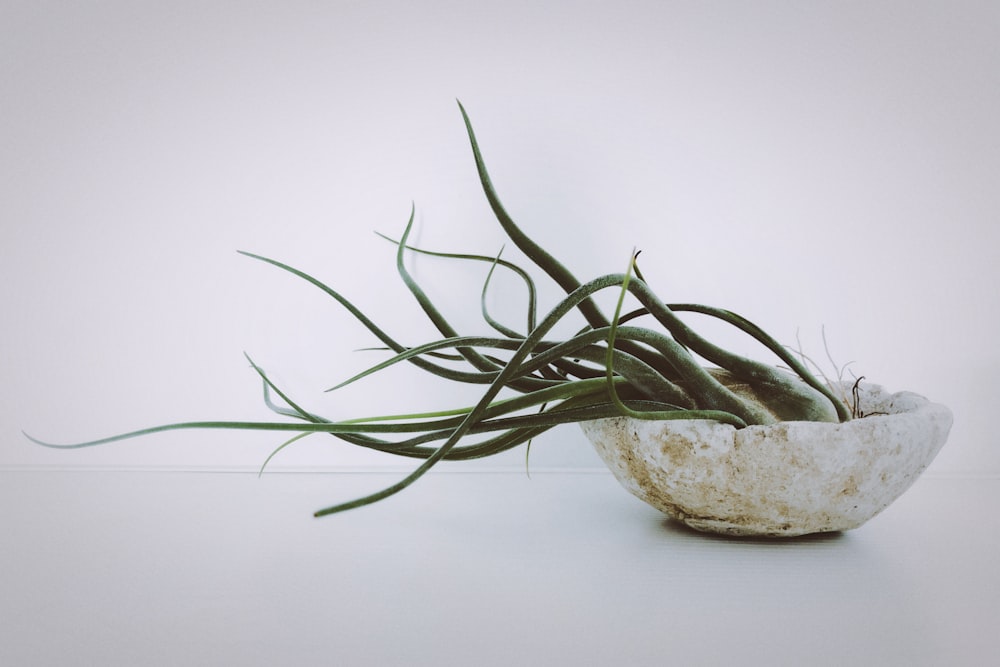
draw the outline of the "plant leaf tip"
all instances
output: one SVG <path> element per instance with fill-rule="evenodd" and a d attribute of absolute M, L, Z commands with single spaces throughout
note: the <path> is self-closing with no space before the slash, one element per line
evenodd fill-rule
<path fill-rule="evenodd" d="M 52 449 L 71 449 L 79 447 L 74 445 L 57 444 L 57 443 L 48 442 L 38 439 L 23 430 L 21 431 L 25 438 L 32 442 L 33 444 Z"/>

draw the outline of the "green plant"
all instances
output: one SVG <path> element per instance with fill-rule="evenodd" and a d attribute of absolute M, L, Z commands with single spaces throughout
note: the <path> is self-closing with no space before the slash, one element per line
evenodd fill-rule
<path fill-rule="evenodd" d="M 463 460 L 485 457 L 517 447 L 557 425 L 623 415 L 643 419 L 711 419 L 738 427 L 792 420 L 839 422 L 852 418 L 848 406 L 810 372 L 799 358 L 750 321 L 728 310 L 695 304 L 664 304 L 640 275 L 634 252 L 624 273 L 605 275 L 581 284 L 561 263 L 527 236 L 507 214 L 492 184 L 466 111 L 459 103 L 481 183 L 492 211 L 510 240 L 530 261 L 567 293 L 544 318 L 537 315 L 534 281 L 525 269 L 498 257 L 424 251 L 408 245 L 414 212 L 397 244 L 396 266 L 400 276 L 442 338 L 411 348 L 396 341 L 338 292 L 308 274 L 276 260 L 251 253 L 241 253 L 298 276 L 328 294 L 370 330 L 395 355 L 334 388 L 349 384 L 397 363 L 407 362 L 446 380 L 481 385 L 485 388 L 476 405 L 443 412 L 384 416 L 333 422 L 303 409 L 250 360 L 250 364 L 263 382 L 265 402 L 273 411 L 295 421 L 263 422 L 208 421 L 167 424 L 83 443 L 59 445 L 32 440 L 48 447 L 79 448 L 175 429 L 246 429 L 290 432 L 296 434 L 274 452 L 311 433 L 327 433 L 355 445 L 424 461 L 410 475 L 377 493 L 316 511 L 318 517 L 369 504 L 401 491 L 442 460 Z M 462 336 L 451 326 L 404 267 L 405 252 L 418 252 L 490 264 L 481 306 L 484 320 L 497 332 L 497 336 Z M 748 334 L 777 356 L 791 372 L 728 352 L 701 337 L 676 315 L 690 311 L 718 319 Z M 516 272 L 528 289 L 527 324 L 522 333 L 492 319 L 485 305 L 491 279 L 498 266 Z M 576 310 L 588 325 L 567 340 L 547 339 L 554 326 Z M 617 306 L 611 319 L 601 312 L 592 296 L 607 289 L 618 290 Z M 636 310 L 622 314 L 626 294 L 630 294 L 641 304 Z M 659 328 L 640 327 L 628 323 L 643 316 L 652 318 Z M 503 389 L 513 390 L 515 396 L 499 398 Z M 285 404 L 275 405 L 274 394 Z"/>

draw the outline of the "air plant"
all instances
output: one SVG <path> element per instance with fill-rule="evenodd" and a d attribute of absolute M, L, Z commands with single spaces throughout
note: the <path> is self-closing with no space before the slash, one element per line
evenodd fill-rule
<path fill-rule="evenodd" d="M 853 418 L 849 405 L 809 371 L 804 360 L 742 316 L 725 309 L 688 303 L 665 304 L 644 280 L 633 251 L 622 274 L 604 275 L 583 283 L 517 226 L 504 208 L 491 181 L 467 112 L 459 103 L 483 191 L 500 226 L 523 255 L 566 293 L 544 317 L 538 317 L 534 281 L 527 270 L 498 256 L 434 252 L 412 247 L 408 242 L 414 219 L 413 211 L 396 247 L 396 268 L 403 282 L 440 334 L 440 339 L 414 346 L 403 345 L 380 328 L 342 294 L 307 273 L 269 257 L 245 252 L 241 253 L 295 275 L 326 293 L 362 323 L 393 356 L 336 386 L 342 387 L 404 361 L 445 380 L 482 386 L 482 395 L 474 405 L 441 412 L 389 415 L 334 422 L 301 407 L 247 356 L 263 384 L 265 405 L 290 421 L 208 421 L 173 423 L 76 444 L 35 443 L 58 448 L 80 448 L 176 429 L 245 429 L 295 434 L 271 454 L 310 434 L 325 433 L 357 446 L 424 461 L 399 482 L 370 495 L 316 511 L 317 517 L 367 505 L 402 491 L 442 460 L 455 461 L 488 457 L 522 445 L 557 425 L 620 416 L 649 420 L 714 420 L 740 429 L 749 425 L 791 421 L 843 422 Z M 404 258 L 409 251 L 490 264 L 482 296 L 482 316 L 496 336 L 463 336 L 453 328 L 405 267 Z M 683 322 L 678 313 L 698 313 L 719 320 L 749 335 L 778 358 L 785 368 L 742 357 L 711 343 Z M 506 326 L 491 317 L 485 304 L 492 276 L 499 267 L 516 273 L 528 287 L 527 320 L 523 332 Z M 550 339 L 554 327 L 574 312 L 582 315 L 587 325 L 565 340 Z M 604 290 L 618 291 L 617 304 L 611 317 L 601 311 L 593 296 Z M 638 309 L 622 313 L 628 294 L 638 301 Z M 653 321 L 651 328 L 632 323 L 640 317 Z"/>

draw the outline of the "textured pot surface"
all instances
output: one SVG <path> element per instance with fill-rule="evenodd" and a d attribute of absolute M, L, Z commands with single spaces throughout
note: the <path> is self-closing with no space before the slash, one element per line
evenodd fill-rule
<path fill-rule="evenodd" d="M 621 417 L 584 422 L 581 427 L 622 486 L 644 501 L 696 530 L 736 535 L 790 536 L 853 529 L 871 519 L 901 495 L 930 463 L 945 442 L 952 423 L 951 410 L 911 392 L 889 393 L 878 385 L 860 385 L 858 406 L 864 416 L 844 423 L 788 422 L 743 428 L 702 420 L 654 421 Z M 842 383 L 848 396 L 853 383 Z"/>

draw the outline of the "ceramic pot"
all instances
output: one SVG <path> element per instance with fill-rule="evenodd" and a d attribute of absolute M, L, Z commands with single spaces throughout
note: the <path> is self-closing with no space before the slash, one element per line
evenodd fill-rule
<path fill-rule="evenodd" d="M 908 489 L 944 445 L 953 420 L 950 409 L 911 392 L 890 393 L 877 385 L 860 385 L 856 407 L 863 416 L 844 423 L 786 422 L 742 428 L 703 420 L 654 421 L 621 417 L 584 422 L 580 425 L 607 466 L 626 489 L 645 502 L 696 530 L 742 536 L 789 536 L 854 529 L 874 517 Z M 850 397 L 853 382 L 834 386 L 834 390 Z"/>

